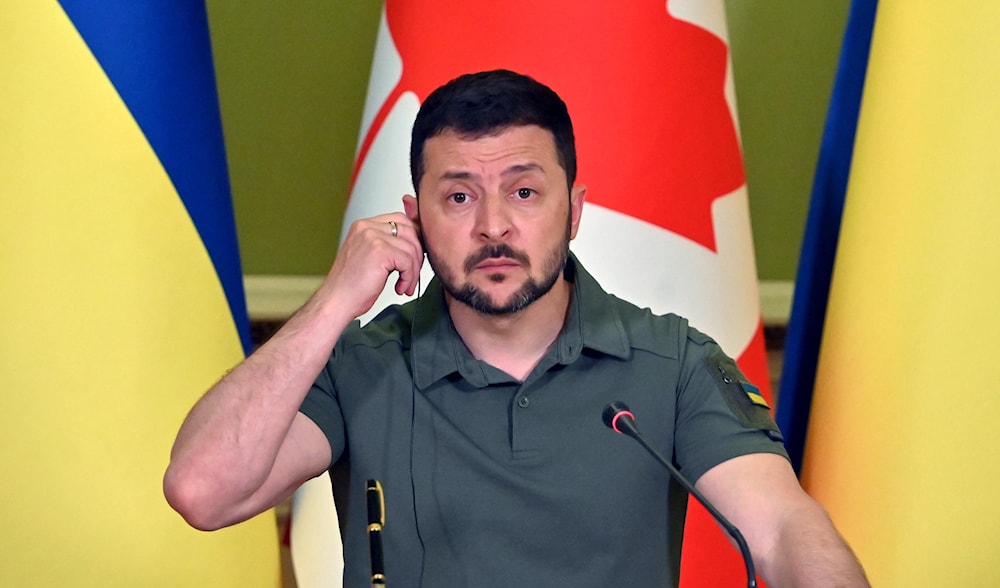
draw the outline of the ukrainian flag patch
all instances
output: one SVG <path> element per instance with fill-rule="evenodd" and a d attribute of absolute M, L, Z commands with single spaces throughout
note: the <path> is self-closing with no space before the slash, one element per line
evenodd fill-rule
<path fill-rule="evenodd" d="M 740 385 L 744 392 L 753 404 L 757 405 L 769 410 L 770 407 L 765 398 L 760 393 L 760 389 L 748 382 L 739 382 Z"/>

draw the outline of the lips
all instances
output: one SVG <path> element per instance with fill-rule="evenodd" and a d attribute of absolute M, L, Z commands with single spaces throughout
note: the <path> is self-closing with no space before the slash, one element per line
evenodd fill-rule
<path fill-rule="evenodd" d="M 476 266 L 476 269 L 485 270 L 493 270 L 520 267 L 520 263 L 514 260 L 507 258 L 491 258 L 482 262 Z"/>

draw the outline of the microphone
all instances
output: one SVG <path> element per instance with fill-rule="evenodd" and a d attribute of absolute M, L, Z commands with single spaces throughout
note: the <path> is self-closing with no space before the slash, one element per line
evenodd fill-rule
<path fill-rule="evenodd" d="M 616 432 L 633 438 L 649 452 L 689 494 L 695 497 L 736 542 L 744 561 L 748 578 L 747 583 L 748 588 L 753 588 L 757 586 L 754 564 L 748 545 L 739 530 L 724 517 L 677 469 L 648 443 L 638 430 L 635 421 L 635 416 L 624 402 L 618 401 L 613 401 L 606 406 L 602 414 L 604 424 Z"/>

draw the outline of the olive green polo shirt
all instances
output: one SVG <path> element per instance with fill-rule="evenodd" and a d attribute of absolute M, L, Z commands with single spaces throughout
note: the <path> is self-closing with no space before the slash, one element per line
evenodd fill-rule
<path fill-rule="evenodd" d="M 779 433 L 764 408 L 753 403 L 742 374 L 713 341 L 675 315 L 658 316 L 611 296 L 571 256 L 564 275 L 574 284 L 564 330 L 533 372 L 522 382 L 472 356 L 452 325 L 439 282 L 435 278 L 418 300 L 388 308 L 364 328 L 354 325 L 343 335 L 300 410 L 324 430 L 336 461 L 349 460 L 350 478 L 346 504 L 337 503 L 344 535 L 345 586 L 370 586 L 364 491 L 366 479 L 380 479 L 385 491 L 386 515 L 384 546 L 386 575 L 392 586 L 454 587 L 676 585 L 686 495 L 636 442 L 605 427 L 600 414 L 609 402 L 620 399 L 630 406 L 643 433 L 662 455 L 669 456 L 692 483 L 713 466 L 738 455 L 759 452 L 785 454 Z"/>

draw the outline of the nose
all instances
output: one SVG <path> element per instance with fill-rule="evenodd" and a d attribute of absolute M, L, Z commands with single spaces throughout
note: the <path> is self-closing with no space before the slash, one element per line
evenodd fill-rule
<path fill-rule="evenodd" d="M 509 238 L 513 229 L 509 207 L 504 195 L 490 194 L 480 199 L 476 214 L 476 223 L 475 230 L 479 238 L 489 241 L 502 241 Z"/>

